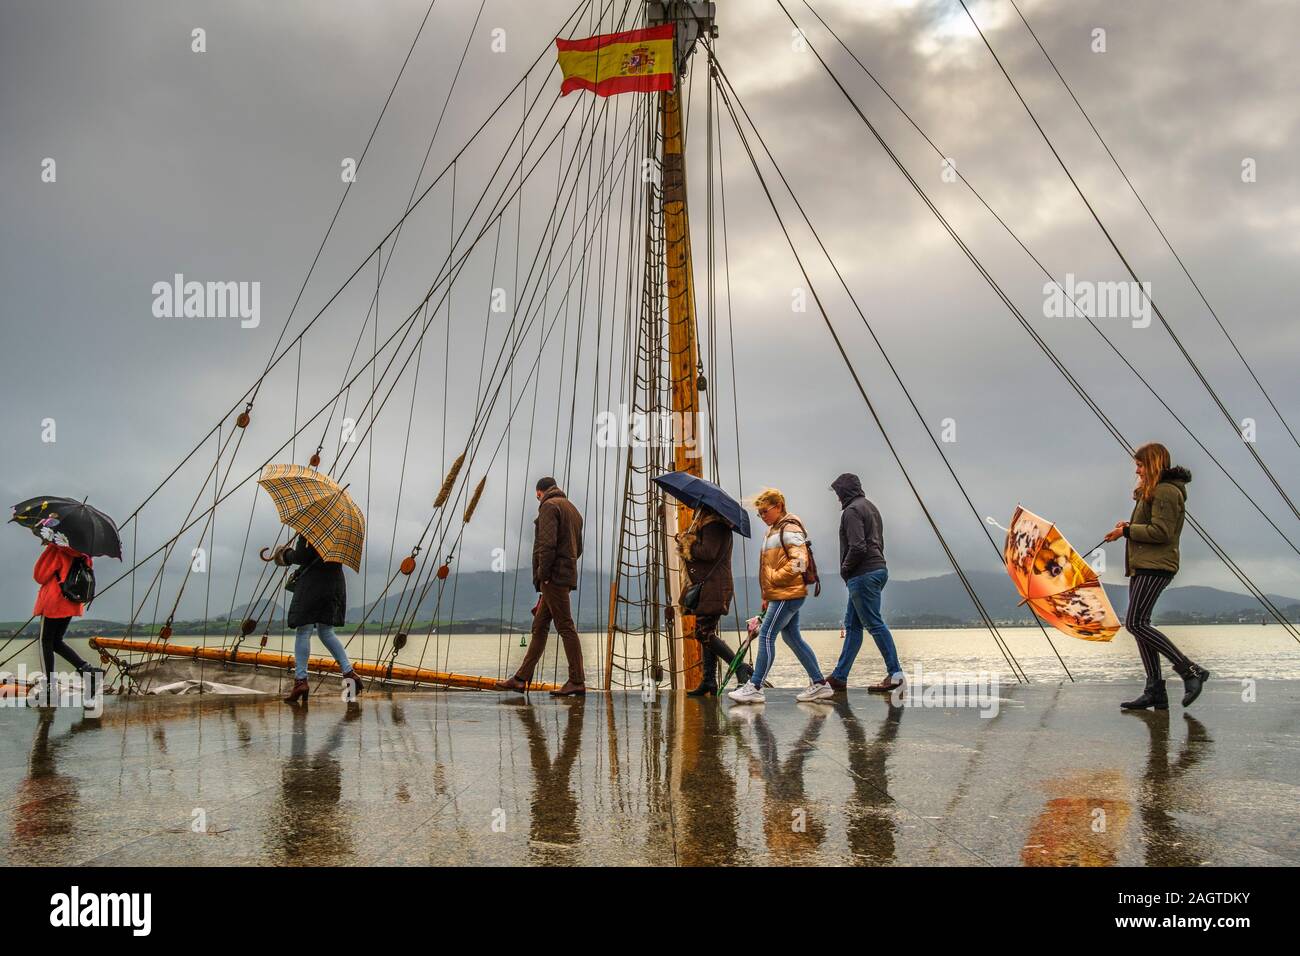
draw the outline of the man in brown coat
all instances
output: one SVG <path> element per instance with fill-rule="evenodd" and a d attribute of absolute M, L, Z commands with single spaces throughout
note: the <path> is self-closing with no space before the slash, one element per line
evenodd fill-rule
<path fill-rule="evenodd" d="M 578 585 L 578 561 L 581 556 L 583 518 L 550 476 L 537 481 L 536 493 L 539 503 L 533 551 L 533 584 L 540 597 L 535 607 L 529 648 L 515 676 L 497 683 L 497 690 L 526 691 L 538 662 L 545 651 L 552 620 L 560 634 L 568 664 L 568 679 L 560 690 L 552 692 L 552 696 L 585 696 L 585 674 L 580 641 L 570 606 L 570 593 Z"/>

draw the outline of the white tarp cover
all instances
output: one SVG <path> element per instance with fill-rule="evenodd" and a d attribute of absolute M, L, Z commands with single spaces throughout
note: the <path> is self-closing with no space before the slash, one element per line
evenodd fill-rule
<path fill-rule="evenodd" d="M 266 692 L 250 687 L 243 687 L 207 680 L 186 679 L 159 686 L 153 686 L 146 692 L 157 695 L 166 695 L 209 694 L 243 696 L 263 696 Z"/>

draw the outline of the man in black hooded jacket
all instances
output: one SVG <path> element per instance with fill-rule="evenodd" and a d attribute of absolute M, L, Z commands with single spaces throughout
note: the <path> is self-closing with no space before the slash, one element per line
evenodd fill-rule
<path fill-rule="evenodd" d="M 881 615 L 881 598 L 888 576 L 884 554 L 883 523 L 877 507 L 866 498 L 859 477 L 847 472 L 830 484 L 838 497 L 842 508 L 840 527 L 840 572 L 848 590 L 848 602 L 844 624 L 844 648 L 828 682 L 835 691 L 846 690 L 848 676 L 862 643 L 864 625 L 873 637 L 885 663 L 886 675 L 884 680 L 869 687 L 871 691 L 888 693 L 900 686 L 904 679 L 893 638 Z"/>

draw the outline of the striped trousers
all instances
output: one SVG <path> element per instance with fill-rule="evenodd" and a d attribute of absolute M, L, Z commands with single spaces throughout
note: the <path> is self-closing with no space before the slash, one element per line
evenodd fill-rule
<path fill-rule="evenodd" d="M 1173 578 L 1164 575 L 1145 573 L 1138 569 L 1130 579 L 1129 600 L 1124 627 L 1135 637 L 1149 683 L 1162 680 L 1160 653 L 1169 658 L 1176 672 L 1183 674 L 1191 666 L 1191 662 L 1172 642 L 1169 638 L 1151 625 L 1152 612 L 1160 595 Z"/>

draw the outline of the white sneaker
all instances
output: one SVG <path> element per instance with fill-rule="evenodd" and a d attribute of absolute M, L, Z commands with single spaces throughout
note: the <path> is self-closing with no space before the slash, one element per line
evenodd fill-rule
<path fill-rule="evenodd" d="M 807 688 L 796 695 L 796 701 L 807 702 L 831 699 L 834 695 L 834 691 L 827 682 L 821 683 L 811 683 Z"/>
<path fill-rule="evenodd" d="M 758 703 L 765 703 L 765 696 L 762 691 L 749 682 L 746 682 L 738 688 L 729 692 L 728 697 L 734 702 L 743 704 Z"/>

